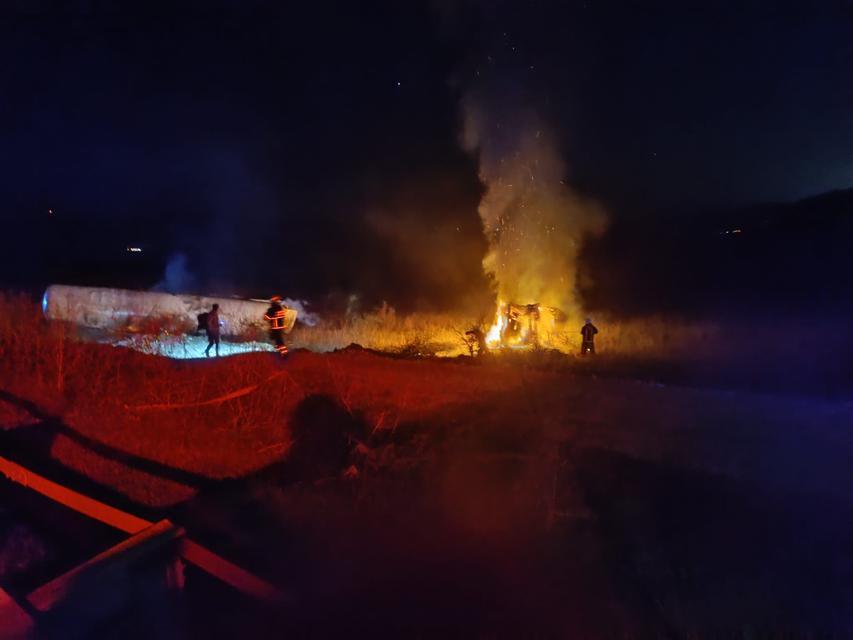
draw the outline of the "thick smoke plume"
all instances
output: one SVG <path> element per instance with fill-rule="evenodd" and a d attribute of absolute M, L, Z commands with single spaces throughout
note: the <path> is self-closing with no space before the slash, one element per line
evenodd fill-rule
<path fill-rule="evenodd" d="M 567 168 L 557 148 L 555 133 L 530 106 L 517 107 L 517 98 L 510 89 L 504 95 L 492 88 L 478 87 L 467 92 L 463 102 L 463 146 L 479 158 L 479 176 L 486 189 L 478 208 L 489 247 L 483 265 L 484 271 L 494 279 L 500 301 L 522 304 L 538 303 L 559 308 L 572 315 L 581 313 L 576 290 L 576 261 L 583 242 L 588 235 L 602 233 L 608 217 L 600 206 L 574 192 L 567 184 Z"/>

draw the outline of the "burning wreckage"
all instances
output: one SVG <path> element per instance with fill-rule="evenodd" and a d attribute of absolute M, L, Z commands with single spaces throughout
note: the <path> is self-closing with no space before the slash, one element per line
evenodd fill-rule
<path fill-rule="evenodd" d="M 267 324 L 263 317 L 269 306 L 268 300 L 202 296 L 108 288 L 50 285 L 45 292 L 42 301 L 42 309 L 45 317 L 51 320 L 68 322 L 87 329 L 100 336 L 120 336 L 112 343 L 135 348 L 145 344 L 144 350 L 156 352 L 171 357 L 184 358 L 197 356 L 187 350 L 186 338 L 198 333 L 202 317 L 215 304 L 219 305 L 222 335 L 234 339 L 234 344 L 226 353 L 266 349 L 265 343 L 252 341 L 266 334 Z M 142 334 L 155 334 L 171 338 L 171 344 L 167 344 L 165 340 L 154 349 L 149 342 L 139 343 L 134 337 Z M 296 309 L 284 309 L 283 331 L 289 334 L 298 318 Z M 237 344 L 245 345 L 238 349 Z"/>
<path fill-rule="evenodd" d="M 481 353 L 486 349 L 517 348 L 537 348 L 551 342 L 551 332 L 568 320 L 568 315 L 558 308 L 535 303 L 521 305 L 510 302 L 508 303 L 499 303 L 494 323 L 486 334 L 472 330 L 467 334 L 478 342 L 478 349 Z"/>

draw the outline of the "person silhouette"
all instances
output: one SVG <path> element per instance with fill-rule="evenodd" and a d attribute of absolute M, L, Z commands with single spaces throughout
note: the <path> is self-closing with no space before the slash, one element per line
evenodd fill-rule
<path fill-rule="evenodd" d="M 219 304 L 213 304 L 210 312 L 207 313 L 206 324 L 205 326 L 208 339 L 208 345 L 205 351 L 206 358 L 210 356 L 210 351 L 211 347 L 215 346 L 215 356 L 219 356 L 220 331 Z"/>
<path fill-rule="evenodd" d="M 591 319 L 587 318 L 585 323 L 580 332 L 582 336 L 581 355 L 595 354 L 595 349 L 594 336 L 598 333 L 598 329 L 593 324 Z"/>
<path fill-rule="evenodd" d="M 288 348 L 284 340 L 286 317 L 286 309 L 281 305 L 281 296 L 273 296 L 270 300 L 270 306 L 263 318 L 269 323 L 269 334 L 277 352 L 283 357 L 288 356 Z"/>

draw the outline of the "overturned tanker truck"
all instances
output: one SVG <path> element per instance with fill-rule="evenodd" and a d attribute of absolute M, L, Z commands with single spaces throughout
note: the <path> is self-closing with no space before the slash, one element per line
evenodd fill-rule
<path fill-rule="evenodd" d="M 89 328 L 111 331 L 141 332 L 154 327 L 190 333 L 196 331 L 199 324 L 199 316 L 209 311 L 213 305 L 218 303 L 223 335 L 235 337 L 248 337 L 266 329 L 264 315 L 269 305 L 267 300 L 203 296 L 108 288 L 59 285 L 50 285 L 45 292 L 42 301 L 43 314 L 50 320 L 65 321 Z M 292 330 L 297 317 L 297 310 L 286 308 L 284 327 L 286 334 Z"/>

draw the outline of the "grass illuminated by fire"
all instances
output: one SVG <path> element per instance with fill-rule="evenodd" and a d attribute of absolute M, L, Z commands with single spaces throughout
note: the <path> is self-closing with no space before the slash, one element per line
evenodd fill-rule
<path fill-rule="evenodd" d="M 459 314 L 418 313 L 405 315 L 397 314 L 391 309 L 385 307 L 371 313 L 325 322 L 314 327 L 298 326 L 291 336 L 292 347 L 324 352 L 344 348 L 352 344 L 379 351 L 408 355 L 430 355 L 450 357 L 469 353 L 470 340 L 464 333 L 475 326 L 486 332 L 490 327 L 479 320 Z M 674 355 L 694 353 L 698 348 L 716 340 L 718 329 L 711 324 L 693 323 L 674 323 L 668 319 L 656 316 L 625 320 L 615 320 L 602 316 L 593 318 L 600 331 L 596 339 L 599 352 L 629 356 L 646 356 L 664 352 Z M 540 329 L 540 344 L 542 348 L 553 349 L 572 355 L 580 351 L 581 318 L 570 318 L 562 323 L 555 323 Z"/>

